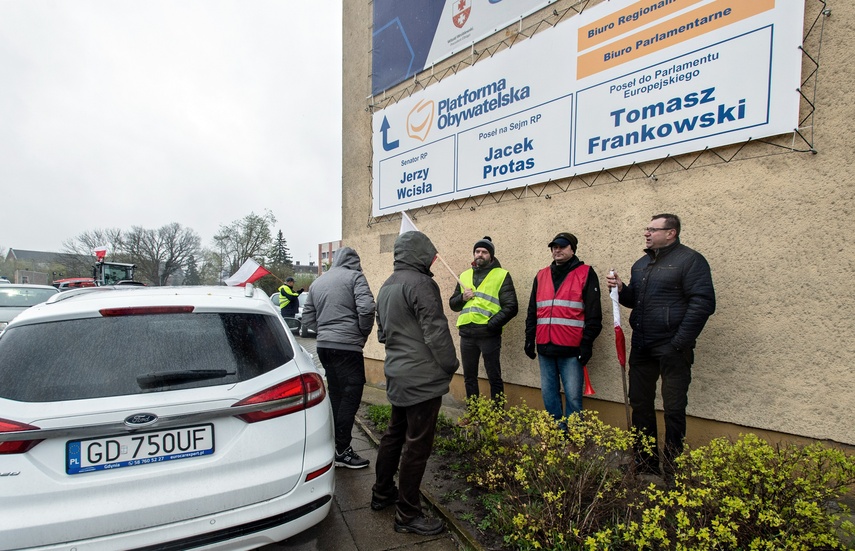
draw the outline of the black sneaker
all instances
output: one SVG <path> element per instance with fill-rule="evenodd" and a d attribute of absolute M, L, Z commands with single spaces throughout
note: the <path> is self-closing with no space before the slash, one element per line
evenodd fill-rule
<path fill-rule="evenodd" d="M 445 531 L 445 523 L 439 519 L 426 517 L 422 515 L 407 523 L 400 522 L 396 514 L 394 528 L 396 532 L 405 533 L 413 533 L 425 536 L 435 535 Z"/>
<path fill-rule="evenodd" d="M 389 497 L 379 498 L 372 492 L 372 497 L 370 506 L 372 510 L 379 511 L 396 504 L 398 500 L 398 489 L 394 488 L 393 492 L 391 493 Z"/>
<path fill-rule="evenodd" d="M 345 467 L 353 469 L 358 469 L 368 467 L 371 461 L 363 458 L 353 451 L 352 447 L 348 447 L 342 454 L 336 453 L 335 460 L 335 467 Z"/>

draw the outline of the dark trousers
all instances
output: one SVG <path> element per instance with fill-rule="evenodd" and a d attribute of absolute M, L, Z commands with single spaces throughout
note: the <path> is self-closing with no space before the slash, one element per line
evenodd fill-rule
<path fill-rule="evenodd" d="M 436 424 L 441 405 L 441 396 L 407 407 L 392 406 L 391 417 L 388 428 L 381 439 L 375 466 L 376 481 L 372 489 L 375 498 L 388 498 L 394 494 L 394 475 L 398 470 L 398 499 L 396 517 L 399 522 L 408 523 L 422 515 L 420 499 L 420 487 L 428 459 L 430 455 L 436 430 Z"/>
<path fill-rule="evenodd" d="M 317 347 L 318 356 L 326 372 L 327 387 L 331 402 L 333 412 L 336 452 L 343 453 L 351 444 L 351 434 L 356 413 L 360 405 L 364 387 L 366 380 L 365 375 L 364 358 L 362 352 Z"/>
<path fill-rule="evenodd" d="M 636 446 L 635 454 L 637 466 L 644 472 L 659 472 L 658 436 L 655 403 L 657 380 L 662 377 L 661 389 L 664 409 L 665 432 L 664 460 L 663 465 L 666 473 L 673 473 L 673 460 L 682 453 L 686 429 L 687 392 L 691 381 L 691 366 L 693 362 L 693 354 L 691 350 L 681 353 L 668 343 L 661 346 L 646 348 L 632 347 L 629 360 L 629 397 L 632 410 L 632 425 L 643 435 L 653 438 L 655 443 L 652 452 L 645 452 L 640 446 Z"/>
<path fill-rule="evenodd" d="M 500 363 L 501 341 L 501 335 L 492 337 L 475 338 L 460 336 L 460 347 L 461 361 L 463 368 L 465 386 L 467 398 L 479 395 L 478 372 L 479 358 L 483 354 L 485 370 L 487 374 L 490 386 L 491 398 L 495 400 L 499 394 L 504 392 Z"/>

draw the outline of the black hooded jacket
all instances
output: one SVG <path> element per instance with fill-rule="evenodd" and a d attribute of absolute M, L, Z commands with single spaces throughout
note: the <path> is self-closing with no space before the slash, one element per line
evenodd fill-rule
<path fill-rule="evenodd" d="M 448 393 L 450 381 L 459 364 L 443 307 L 439 287 L 433 279 L 430 267 L 436 254 L 436 248 L 423 233 L 414 231 L 401 234 L 394 243 L 394 271 L 379 290 L 377 297 L 377 335 L 379 342 L 385 344 L 386 356 L 384 366 L 387 384 L 387 396 L 391 404 L 400 407 L 408 407 Z"/>

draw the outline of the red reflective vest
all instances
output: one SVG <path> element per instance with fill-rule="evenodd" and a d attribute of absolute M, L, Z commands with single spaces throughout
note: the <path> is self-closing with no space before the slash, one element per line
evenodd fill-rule
<path fill-rule="evenodd" d="M 589 269 L 588 265 L 583 264 L 570 272 L 563 281 L 556 294 L 549 265 L 538 272 L 536 300 L 537 311 L 536 344 L 542 344 L 552 343 L 556 345 L 571 347 L 578 347 L 581 343 L 584 325 L 584 314 L 583 289 L 587 280 Z"/>

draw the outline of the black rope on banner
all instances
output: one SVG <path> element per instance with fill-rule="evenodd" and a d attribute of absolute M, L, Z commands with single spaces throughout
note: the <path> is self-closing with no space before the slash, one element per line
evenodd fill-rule
<path fill-rule="evenodd" d="M 825 0 L 818 0 L 824 7 L 818 12 L 817 16 L 814 21 L 811 25 L 806 32 L 804 36 L 804 40 L 805 42 L 812 32 L 817 23 L 823 15 L 828 16 L 830 15 L 830 10 L 827 9 L 827 5 Z"/>
<path fill-rule="evenodd" d="M 809 112 L 799 121 L 799 127 L 804 126 L 805 122 L 813 117 L 815 110 L 815 106 L 807 96 L 803 93 L 801 89 L 796 89 L 799 94 L 810 107 Z"/>
<path fill-rule="evenodd" d="M 703 148 L 686 165 L 670 155 L 656 161 L 641 163 L 634 162 L 623 170 L 623 174 L 617 169 L 603 169 L 586 177 L 575 174 L 559 181 L 550 180 L 514 189 L 506 189 L 501 192 L 487 192 L 483 196 L 452 200 L 448 202 L 422 206 L 410 211 L 414 221 L 417 213 L 431 214 L 436 211 L 445 212 L 451 208 L 476 210 L 490 197 L 495 205 L 507 200 L 520 200 L 528 198 L 553 198 L 550 194 L 555 189 L 564 193 L 583 188 L 574 186 L 578 180 L 588 188 L 598 184 L 605 175 L 611 179 L 598 185 L 608 185 L 640 178 L 657 179 L 657 173 L 669 173 L 665 169 L 666 162 L 670 160 L 683 171 L 691 170 L 706 154 L 710 154 L 725 164 L 739 160 L 791 153 L 817 153 L 813 139 L 813 122 L 817 109 L 815 97 L 819 79 L 820 57 L 824 28 L 824 19 L 832 15 L 825 0 L 816 0 L 822 6 L 804 35 L 803 44 L 798 46 L 804 57 L 812 66 L 796 91 L 801 99 L 799 128 L 794 129 L 793 133 L 765 139 L 750 138 L 742 143 L 730 154 L 725 154 L 734 144 L 717 148 Z M 370 99 L 365 111 L 373 113 L 414 94 L 415 92 L 473 65 L 485 56 L 491 57 L 504 48 L 511 48 L 522 36 L 529 39 L 547 25 L 554 27 L 569 15 L 583 13 L 594 0 L 581 0 L 574 5 L 561 10 L 554 9 L 537 22 L 478 52 L 472 49 L 474 55 L 466 55 L 462 60 L 436 72 L 419 80 L 415 75 L 410 84 L 393 93 L 382 92 L 381 96 Z M 401 215 L 368 216 L 368 226 L 401 220 Z M 782 152 L 770 152 L 766 150 L 748 151 L 753 143 L 778 149 Z M 791 135 L 791 141 L 785 145 L 772 140 Z M 370 177 L 368 181 L 369 195 L 373 198 L 373 187 Z M 804 143 L 804 147 L 795 147 L 796 136 Z M 810 138 L 803 134 L 802 128 L 810 128 Z M 813 38 L 817 42 L 808 48 L 805 43 Z M 368 165 L 369 176 L 373 174 L 373 166 Z M 643 176 L 634 176 L 634 168 Z"/>

